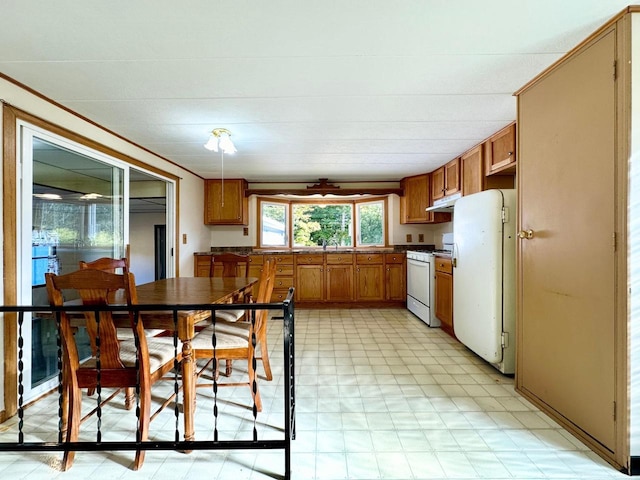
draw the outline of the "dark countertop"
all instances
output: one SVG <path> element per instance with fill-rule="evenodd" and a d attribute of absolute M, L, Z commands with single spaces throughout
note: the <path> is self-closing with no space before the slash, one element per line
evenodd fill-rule
<path fill-rule="evenodd" d="M 208 255 L 226 252 L 231 252 L 241 254 L 295 254 L 348 253 L 404 253 L 408 250 L 417 251 L 432 251 L 436 247 L 433 245 L 394 245 L 396 246 L 372 248 L 341 248 L 337 249 L 329 247 L 325 250 L 318 248 L 270 249 L 256 249 L 245 247 L 212 247 L 210 252 L 195 252 L 194 255 Z"/>

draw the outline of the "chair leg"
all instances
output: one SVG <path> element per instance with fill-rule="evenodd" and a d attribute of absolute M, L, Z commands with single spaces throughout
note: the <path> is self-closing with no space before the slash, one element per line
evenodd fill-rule
<path fill-rule="evenodd" d="M 65 377 L 64 369 L 63 372 L 63 384 L 61 404 L 61 431 L 66 438 L 68 429 L 69 417 L 69 385 Z"/>
<path fill-rule="evenodd" d="M 125 408 L 128 410 L 132 409 L 135 405 L 135 391 L 134 387 L 129 387 L 125 388 Z"/>
<path fill-rule="evenodd" d="M 270 366 L 270 362 L 268 352 L 266 333 L 263 333 L 259 341 L 261 357 L 262 362 L 266 377 L 267 380 L 270 381 L 273 379 L 272 371 Z"/>
<path fill-rule="evenodd" d="M 82 393 L 80 389 L 74 388 L 69 386 L 65 388 L 68 390 L 68 416 L 66 434 L 66 443 L 75 442 L 78 440 L 81 417 L 81 413 Z M 75 451 L 67 451 L 64 453 L 61 467 L 63 471 L 67 471 L 72 466 L 75 455 Z"/>
<path fill-rule="evenodd" d="M 149 388 L 146 388 L 140 396 L 140 417 L 139 421 L 140 435 L 140 440 L 145 442 L 148 438 L 151 404 L 151 393 Z M 133 470 L 138 470 L 142 467 L 145 457 L 146 450 L 137 450 L 134 462 Z"/>

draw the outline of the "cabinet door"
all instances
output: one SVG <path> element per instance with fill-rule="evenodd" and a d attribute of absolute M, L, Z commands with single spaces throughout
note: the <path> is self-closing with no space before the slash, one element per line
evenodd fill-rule
<path fill-rule="evenodd" d="M 194 277 L 208 277 L 210 271 L 211 255 L 202 255 L 194 254 Z"/>
<path fill-rule="evenodd" d="M 327 265 L 326 272 L 326 301 L 349 301 L 353 300 L 353 286 L 354 282 L 353 273 L 353 266 L 349 264 L 350 265 L 331 264 L 333 265 Z"/>
<path fill-rule="evenodd" d="M 459 158 L 457 158 L 445 164 L 444 169 L 445 172 L 444 177 L 445 187 L 444 195 L 447 196 L 456 193 L 460 190 L 460 163 Z"/>
<path fill-rule="evenodd" d="M 479 145 L 462 155 L 460 159 L 461 166 L 462 188 L 462 195 L 468 195 L 479 192 L 483 190 L 483 179 L 485 175 L 483 160 L 483 150 L 482 145 Z"/>
<path fill-rule="evenodd" d="M 357 300 L 384 300 L 384 266 L 381 264 L 359 264 L 356 268 L 356 296 Z"/>
<path fill-rule="evenodd" d="M 249 267 L 249 277 L 255 277 L 259 278 L 261 274 L 263 266 L 263 255 L 257 254 L 251 254 L 249 257 L 250 266 Z"/>
<path fill-rule="evenodd" d="M 406 301 L 406 276 L 404 264 L 388 264 L 386 265 L 385 280 L 385 285 L 386 299 L 393 301 Z"/>
<path fill-rule="evenodd" d="M 247 183 L 244 179 L 215 180 L 205 180 L 205 205 L 204 212 L 205 216 L 204 220 L 205 224 L 220 225 L 246 225 L 248 222 L 248 202 L 245 196 L 245 191 L 247 187 Z"/>
<path fill-rule="evenodd" d="M 429 219 L 429 215 L 425 210 L 429 205 L 429 175 L 428 174 L 404 178 L 402 182 L 404 193 L 400 203 L 401 211 L 401 219 L 402 223 L 426 223 Z"/>
<path fill-rule="evenodd" d="M 443 166 L 432 172 L 431 177 L 432 184 L 431 195 L 432 201 L 445 197 L 445 167 Z"/>
<path fill-rule="evenodd" d="M 322 265 L 298 265 L 296 271 L 296 300 L 301 301 L 322 301 L 324 296 L 324 270 Z"/>
<path fill-rule="evenodd" d="M 515 124 L 511 124 L 488 139 L 485 144 L 486 166 L 486 173 L 487 175 L 511 168 L 515 168 L 516 158 L 516 128 Z"/>
<path fill-rule="evenodd" d="M 453 336 L 453 275 L 436 270 L 435 275 L 435 315 L 441 322 L 441 329 Z"/>

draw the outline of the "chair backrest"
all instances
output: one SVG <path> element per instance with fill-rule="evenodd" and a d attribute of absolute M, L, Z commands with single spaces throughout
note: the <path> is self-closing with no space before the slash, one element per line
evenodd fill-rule
<path fill-rule="evenodd" d="M 84 261 L 79 261 L 79 269 L 94 269 L 112 273 L 126 273 L 129 269 L 129 263 L 127 258 L 116 259 L 114 258 L 103 257 L 96 260 L 88 262 Z M 116 271 L 121 268 L 120 272 Z"/>
<path fill-rule="evenodd" d="M 276 268 L 276 258 L 268 258 L 264 263 L 260 278 L 259 277 L 258 293 L 255 299 L 255 303 L 270 303 L 273 290 L 275 284 Z M 255 322 L 253 328 L 256 333 L 257 333 L 266 328 L 266 325 L 269 312 L 268 310 L 257 310 L 255 313 Z"/>
<path fill-rule="evenodd" d="M 275 281 L 277 262 L 275 257 L 271 258 L 267 258 L 264 262 L 258 284 L 258 292 L 254 302 L 261 303 L 270 303 L 272 292 L 274 287 Z"/>
<path fill-rule="evenodd" d="M 110 304 L 110 293 L 116 290 L 124 291 L 123 299 L 118 302 L 133 305 L 138 303 L 134 275 L 129 272 L 121 275 L 90 268 L 85 268 L 65 275 L 45 274 L 47 292 L 50 304 L 54 306 L 64 306 L 64 292 L 73 291 L 79 296 L 82 305 L 99 307 Z M 113 312 L 105 311 L 99 312 L 98 320 L 94 311 L 86 311 L 84 315 L 84 321 L 91 344 L 93 355 L 97 355 L 99 337 L 99 351 L 102 368 L 124 368 L 119 355 L 120 351 L 116 327 L 113 318 Z M 71 314 L 62 312 L 60 325 L 63 350 L 68 357 L 69 367 L 77 370 L 80 361 L 75 340 L 74 329 L 71 323 Z M 133 314 L 129 311 L 129 321 L 139 342 L 141 351 L 147 349 L 142 321 L 134 322 Z"/>
<path fill-rule="evenodd" d="M 210 272 L 209 277 L 236 277 L 241 276 L 248 277 L 249 273 L 250 259 L 248 255 L 242 255 L 231 253 L 224 253 L 220 254 L 216 254 L 211 256 Z"/>

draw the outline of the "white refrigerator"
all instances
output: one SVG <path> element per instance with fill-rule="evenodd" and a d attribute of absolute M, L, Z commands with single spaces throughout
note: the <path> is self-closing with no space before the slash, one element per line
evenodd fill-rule
<path fill-rule="evenodd" d="M 515 255 L 516 191 L 494 189 L 462 197 L 454 205 L 453 222 L 454 245 L 453 250 L 453 295 L 454 301 L 453 318 L 455 335 L 465 345 L 504 374 L 515 374 Z"/>

